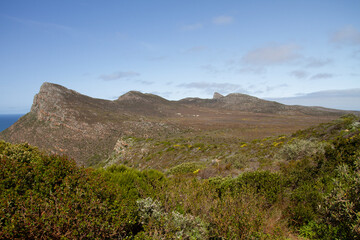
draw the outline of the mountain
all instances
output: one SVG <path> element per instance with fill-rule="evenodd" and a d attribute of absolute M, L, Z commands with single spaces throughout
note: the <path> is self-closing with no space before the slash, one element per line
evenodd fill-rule
<path fill-rule="evenodd" d="M 128 136 L 147 139 L 165 139 L 169 137 L 177 138 L 186 135 L 198 136 L 206 134 L 218 134 L 220 130 L 225 138 L 229 136 L 247 137 L 253 138 L 273 133 L 286 133 L 318 123 L 330 120 L 348 112 L 344 111 L 314 107 L 288 106 L 275 102 L 267 101 L 251 96 L 236 93 L 225 96 L 215 93 L 213 99 L 188 98 L 177 101 L 171 101 L 155 95 L 132 91 L 125 94 L 113 101 L 92 98 L 53 83 L 44 83 L 35 97 L 30 112 L 22 117 L 9 128 L 0 133 L 0 138 L 13 143 L 22 142 L 27 142 L 51 153 L 65 154 L 75 159 L 79 165 L 93 165 L 106 158 L 112 153 L 119 139 Z M 260 133 L 258 129 L 262 129 Z"/>
<path fill-rule="evenodd" d="M 65 154 L 74 158 L 81 165 L 88 165 L 98 161 L 106 157 L 112 150 L 118 138 L 123 134 L 144 136 L 155 131 L 159 134 L 164 134 L 164 131 L 168 132 L 177 131 L 175 127 L 165 124 L 158 120 L 154 121 L 136 116 L 131 111 L 131 105 L 123 104 L 123 100 L 132 102 L 128 94 L 123 98 L 113 101 L 91 98 L 59 85 L 50 83 L 44 83 L 41 87 L 39 92 L 34 98 L 33 104 L 29 113 L 25 115 L 9 128 L 0 133 L 0 138 L 12 142 L 28 142 L 52 153 Z M 137 97 L 137 101 L 146 101 L 147 95 L 141 94 Z M 134 110 L 141 112 L 140 108 Z"/>
<path fill-rule="evenodd" d="M 249 112 L 260 113 L 280 114 L 287 115 L 295 115 L 300 114 L 317 116 L 322 115 L 333 115 L 338 116 L 344 114 L 344 111 L 337 110 L 328 108 L 316 107 L 294 106 L 286 105 L 273 101 L 268 101 L 244 94 L 238 93 L 232 93 L 226 96 L 224 96 L 218 93 L 214 93 L 213 99 L 188 98 L 180 100 L 181 103 L 186 104 L 191 104 L 211 108 L 216 108 Z"/>

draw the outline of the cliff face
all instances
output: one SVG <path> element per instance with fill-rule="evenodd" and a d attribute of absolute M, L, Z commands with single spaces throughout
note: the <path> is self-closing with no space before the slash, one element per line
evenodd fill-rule
<path fill-rule="evenodd" d="M 83 137 L 96 138 L 100 135 L 105 133 L 110 126 L 106 118 L 98 118 L 99 113 L 105 111 L 113 105 L 111 101 L 101 100 L 97 103 L 97 100 L 83 95 L 77 92 L 56 84 L 48 83 L 44 83 L 41 87 L 39 93 L 35 95 L 30 114 L 34 115 L 38 121 L 45 123 L 51 128 L 55 129 L 60 128 L 64 128 L 72 131 L 80 136 L 79 139 Z M 92 104 L 93 102 L 98 104 Z"/>
<path fill-rule="evenodd" d="M 46 112 L 53 112 L 58 110 L 62 110 L 58 103 L 64 102 L 65 98 L 65 95 L 71 95 L 78 94 L 78 93 L 72 90 L 70 90 L 62 86 L 45 82 L 41 87 L 39 93 L 34 96 L 33 104 L 31 108 L 31 112 L 37 113 L 39 118 L 43 118 L 45 119 L 47 118 L 43 115 L 45 114 L 46 116 Z"/>
<path fill-rule="evenodd" d="M 74 113 L 68 105 L 70 97 L 72 96 L 80 94 L 74 91 L 58 85 L 49 83 L 44 83 L 41 87 L 39 93 L 35 95 L 31 109 L 30 113 L 34 114 L 39 121 L 46 121 L 52 125 L 60 125 L 66 122 L 64 121 L 70 122 L 73 118 Z"/>
<path fill-rule="evenodd" d="M 91 98 L 59 85 L 50 83 L 44 83 L 34 98 L 33 104 L 30 112 L 21 118 L 11 127 L 0 133 L 0 138 L 14 143 L 21 142 L 27 142 L 49 152 L 59 154 L 65 154 L 73 158 L 81 165 L 91 165 L 107 157 L 111 153 L 119 138 L 126 136 L 132 136 L 145 138 L 164 137 L 184 132 L 193 131 L 193 127 L 202 128 L 207 126 L 229 128 L 236 126 L 242 127 L 241 116 L 244 112 L 274 114 L 308 116 L 327 115 L 340 115 L 346 113 L 342 111 L 294 106 L 288 106 L 278 103 L 263 100 L 243 94 L 230 94 L 226 96 L 216 93 L 213 99 L 205 99 L 193 98 L 176 101 L 170 101 L 152 94 L 145 94 L 134 91 L 128 92 L 114 101 Z M 234 111 L 229 114 L 228 110 Z"/>

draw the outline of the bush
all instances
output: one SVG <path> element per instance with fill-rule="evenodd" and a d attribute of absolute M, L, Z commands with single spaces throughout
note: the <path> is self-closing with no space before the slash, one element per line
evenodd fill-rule
<path fill-rule="evenodd" d="M 309 223 L 303 226 L 299 229 L 299 233 L 301 237 L 305 237 L 307 239 L 322 239 L 326 240 L 333 239 L 347 239 L 346 236 L 342 235 L 338 227 L 323 223 L 319 222 L 311 221 Z"/>
<path fill-rule="evenodd" d="M 164 174 L 158 171 L 154 170 L 147 170 L 141 171 L 127 167 L 123 165 L 113 165 L 105 169 L 98 169 L 96 172 L 100 174 L 109 182 L 113 183 L 124 191 L 124 198 L 134 201 L 141 198 L 148 196 L 153 196 L 157 192 L 157 188 L 159 188 L 163 185 L 166 180 Z"/>
<path fill-rule="evenodd" d="M 122 238 L 128 236 L 137 231 L 136 214 L 134 204 L 121 198 L 123 191 L 109 183 L 105 182 L 103 178 L 94 172 L 77 167 L 74 161 L 60 156 L 46 156 L 27 144 L 14 145 L 0 142 L 0 239 L 14 239 L 18 238 L 25 239 L 51 239 L 70 238 L 74 239 L 87 238 Z"/>
<path fill-rule="evenodd" d="M 358 152 L 360 148 L 360 132 L 358 132 L 358 133 L 348 137 L 348 138 L 343 136 L 339 136 L 332 141 L 333 145 L 331 147 L 327 147 L 325 155 L 327 160 L 326 164 L 329 169 L 334 170 L 337 166 L 341 164 L 345 164 L 349 166 L 350 167 L 354 167 L 355 162 L 358 157 Z"/>
<path fill-rule="evenodd" d="M 220 195 L 223 192 L 230 191 L 234 193 L 240 191 L 242 188 L 247 187 L 253 189 L 257 193 L 262 194 L 267 200 L 271 204 L 277 201 L 282 193 L 284 189 L 286 183 L 285 179 L 281 174 L 277 173 L 272 173 L 268 171 L 256 171 L 254 172 L 247 172 L 242 174 L 236 178 L 228 178 L 220 184 Z"/>
<path fill-rule="evenodd" d="M 149 236 L 156 239 L 207 239 L 207 227 L 205 223 L 199 218 L 193 216 L 189 214 L 182 214 L 176 211 L 173 211 L 169 213 L 166 213 L 161 206 L 159 202 L 150 198 L 137 200 L 139 217 L 144 229 L 146 234 L 140 232 L 137 237 Z"/>
<path fill-rule="evenodd" d="M 203 168 L 203 165 L 205 164 L 194 162 L 186 162 L 188 163 L 183 163 L 169 169 L 167 173 L 169 175 L 174 175 L 181 174 L 192 173 L 197 170 Z"/>
<path fill-rule="evenodd" d="M 290 143 L 283 145 L 283 146 L 279 151 L 277 158 L 281 158 L 287 160 L 294 160 L 301 159 L 307 157 L 315 156 L 317 154 L 324 154 L 325 152 L 325 146 L 327 146 L 323 143 L 318 143 L 303 139 L 299 139 L 297 138 Z"/>
<path fill-rule="evenodd" d="M 334 180 L 334 188 L 330 194 L 325 197 L 325 202 L 321 209 L 326 223 L 339 228 L 344 236 L 349 239 L 360 239 L 360 157 L 360 153 L 356 162 L 356 166 L 353 170 L 346 165 L 340 165 L 337 169 L 337 176 Z"/>

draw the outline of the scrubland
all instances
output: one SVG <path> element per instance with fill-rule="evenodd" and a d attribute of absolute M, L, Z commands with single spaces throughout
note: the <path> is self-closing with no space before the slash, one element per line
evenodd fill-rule
<path fill-rule="evenodd" d="M 16 145 L 0 141 L 0 239 L 201 239 L 360 239 L 360 123 L 356 115 L 345 115 L 339 119 L 290 134 L 255 139 L 229 138 L 220 131 L 195 136 L 187 134 L 164 140 L 128 136 L 121 139 L 112 155 L 97 165 L 89 168 L 80 167 L 66 156 L 48 155 L 25 143 Z"/>

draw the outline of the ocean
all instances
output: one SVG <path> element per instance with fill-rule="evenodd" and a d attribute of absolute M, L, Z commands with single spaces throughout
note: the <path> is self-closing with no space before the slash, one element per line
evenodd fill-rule
<path fill-rule="evenodd" d="M 11 126 L 14 123 L 22 116 L 25 114 L 0 114 L 0 132 Z"/>

